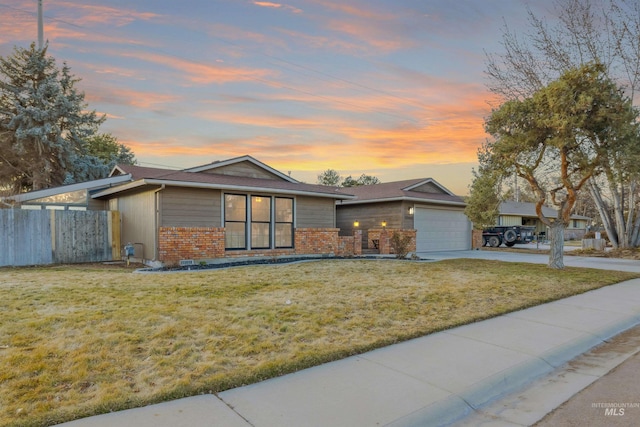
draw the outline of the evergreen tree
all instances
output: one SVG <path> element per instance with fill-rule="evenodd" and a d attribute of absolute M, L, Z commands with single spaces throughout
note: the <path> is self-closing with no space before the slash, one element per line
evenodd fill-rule
<path fill-rule="evenodd" d="M 107 133 L 100 133 L 88 139 L 87 144 L 88 152 L 99 159 L 105 166 L 105 172 L 104 174 L 106 177 L 113 167 L 117 164 L 135 165 L 137 162 L 134 154 L 130 148 L 118 142 L 117 138 L 111 134 Z"/>
<path fill-rule="evenodd" d="M 93 136 L 105 118 L 97 116 L 96 111 L 87 111 L 87 105 L 84 101 L 84 94 L 77 91 L 74 85 L 80 80 L 71 75 L 70 69 L 65 63 L 61 69 L 57 68 L 54 58 L 46 54 L 47 48 L 39 49 L 32 43 L 29 49 L 15 48 L 13 55 L 5 58 L 0 57 L 0 141 L 0 187 L 8 188 L 15 193 L 104 177 L 104 163 L 88 151 L 87 140 Z"/>

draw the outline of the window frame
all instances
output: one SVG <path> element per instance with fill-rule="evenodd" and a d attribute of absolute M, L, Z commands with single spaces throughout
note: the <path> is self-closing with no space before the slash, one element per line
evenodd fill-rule
<path fill-rule="evenodd" d="M 248 240 L 247 229 L 248 217 L 249 213 L 247 209 L 247 203 L 248 195 L 244 194 L 224 193 L 223 196 L 224 203 L 223 204 L 223 220 L 225 231 L 225 250 L 246 250 L 248 246 Z M 245 201 L 245 206 L 244 221 L 236 220 L 228 220 L 227 217 L 228 212 L 227 205 L 227 196 L 243 197 Z M 239 224 L 244 224 L 244 246 L 229 246 L 228 234 L 227 232 L 229 228 L 226 223 Z"/>
<path fill-rule="evenodd" d="M 273 225 L 272 227 L 274 217 L 273 212 L 273 197 L 254 194 L 248 199 L 251 201 L 250 218 L 248 226 L 250 230 L 249 240 L 250 242 L 249 247 L 252 249 L 272 249 L 273 232 L 272 234 Z M 260 202 L 257 199 L 269 200 L 268 221 L 260 220 L 254 220 L 254 200 L 258 203 Z M 254 237 L 254 224 L 267 224 L 267 246 L 254 246 Z"/>
<path fill-rule="evenodd" d="M 288 197 L 283 197 L 275 196 L 273 205 L 274 213 L 273 223 L 274 231 L 274 240 L 273 244 L 274 248 L 279 249 L 285 249 L 294 247 L 294 242 L 295 238 L 294 233 L 295 202 L 294 198 Z M 290 221 L 278 221 L 277 208 L 278 200 L 286 200 L 290 201 L 291 205 L 291 217 Z M 278 245 L 278 225 L 284 225 L 289 224 L 290 234 L 290 245 Z"/>
<path fill-rule="evenodd" d="M 222 192 L 222 224 L 225 229 L 225 251 L 254 250 L 293 249 L 295 246 L 295 197 L 289 197 L 274 195 L 266 195 L 255 193 L 228 193 Z M 245 210 L 245 221 L 227 219 L 228 210 L 227 207 L 227 196 L 236 196 L 244 198 Z M 244 247 L 227 247 L 228 243 L 226 235 L 227 227 L 227 223 L 232 224 L 244 223 Z M 255 198 L 261 198 L 269 200 L 269 221 L 253 220 L 254 216 L 253 202 Z M 254 224 L 267 224 L 268 230 L 268 246 L 254 246 Z M 278 200 L 285 200 L 290 201 L 291 216 L 288 221 L 278 221 L 278 216 L 277 207 Z M 277 232 L 284 225 L 289 231 L 290 239 L 286 245 L 279 245 Z"/>

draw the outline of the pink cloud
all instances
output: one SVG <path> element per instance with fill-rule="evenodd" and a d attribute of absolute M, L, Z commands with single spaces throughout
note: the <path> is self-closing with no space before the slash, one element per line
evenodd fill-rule
<path fill-rule="evenodd" d="M 99 87 L 92 87 L 86 94 L 85 100 L 90 104 L 95 103 L 103 103 L 127 106 L 148 110 L 157 109 L 163 105 L 177 102 L 183 99 L 179 96 L 129 89 L 119 89 Z"/>
<path fill-rule="evenodd" d="M 134 53 L 123 53 L 122 56 L 134 58 L 161 65 L 179 71 L 185 80 L 197 84 L 223 83 L 257 80 L 264 79 L 273 73 L 269 70 L 224 66 L 218 63 L 212 64 L 202 63 L 167 55 L 145 52 L 136 52 Z"/>
<path fill-rule="evenodd" d="M 139 20 L 150 20 L 160 18 L 161 15 L 149 12 L 139 12 L 133 9 L 127 8 L 116 8 L 107 6 L 73 2 L 58 1 L 53 5 L 58 9 L 62 9 L 58 14 L 58 18 L 65 19 L 65 12 L 68 11 L 72 14 L 74 24 L 82 26 L 86 25 L 101 24 L 108 25 L 123 26 Z"/>
<path fill-rule="evenodd" d="M 281 9 L 281 8 L 290 11 L 294 13 L 302 13 L 302 10 L 292 6 L 284 4 L 271 2 L 267 1 L 258 1 L 254 0 L 252 3 L 257 6 L 270 8 Z"/>

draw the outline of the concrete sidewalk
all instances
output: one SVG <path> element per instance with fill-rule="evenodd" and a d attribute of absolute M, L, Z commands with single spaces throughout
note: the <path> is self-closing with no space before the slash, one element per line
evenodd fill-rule
<path fill-rule="evenodd" d="M 230 390 L 214 395 L 205 395 L 64 423 L 65 427 L 134 426 L 228 426 L 232 427 L 293 426 L 434 426 L 451 424 L 540 378 L 606 340 L 640 323 L 640 278 L 488 320 L 452 329 L 255 384 Z"/>

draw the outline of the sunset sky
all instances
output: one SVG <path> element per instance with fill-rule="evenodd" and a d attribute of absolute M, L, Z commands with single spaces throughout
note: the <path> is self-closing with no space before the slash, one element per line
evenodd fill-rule
<path fill-rule="evenodd" d="M 315 184 L 318 174 L 331 167 L 344 176 L 374 175 L 384 181 L 431 177 L 458 195 L 467 194 L 478 146 L 486 139 L 482 122 L 490 111 L 485 74 L 485 52 L 501 52 L 501 30 L 505 22 L 513 29 L 525 29 L 527 4 L 536 14 L 552 17 L 552 0 L 292 0 L 285 2 L 249 0 L 125 0 L 83 1 L 44 0 L 45 38 L 60 67 L 65 60 L 74 75 L 82 79 L 78 86 L 91 108 L 108 117 L 100 131 L 110 133 L 132 149 L 142 166 L 186 168 L 247 154 L 299 180 Z M 15 46 L 26 47 L 37 38 L 37 0 L 0 0 L 0 56 L 9 56 Z"/>

